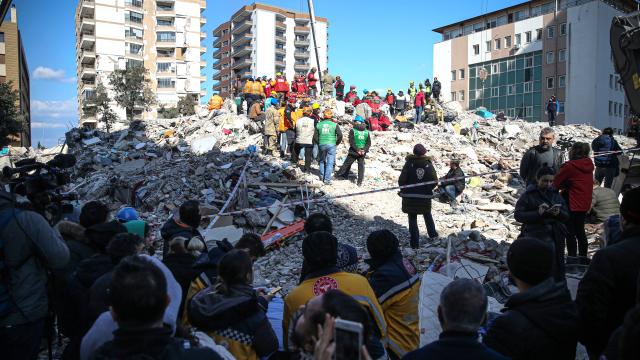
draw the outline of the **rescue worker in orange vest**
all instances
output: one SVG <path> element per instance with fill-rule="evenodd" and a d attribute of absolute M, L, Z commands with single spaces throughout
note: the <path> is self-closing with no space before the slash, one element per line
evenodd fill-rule
<path fill-rule="evenodd" d="M 281 100 L 286 99 L 286 94 L 290 91 L 289 84 L 284 76 L 279 72 L 276 76 L 275 82 L 274 89 L 278 95 L 278 98 Z"/>
<path fill-rule="evenodd" d="M 253 79 L 252 77 L 248 77 L 246 82 L 245 83 L 243 91 L 245 101 L 247 102 L 247 108 L 246 106 L 247 114 L 249 110 L 254 101 L 254 98 L 252 94 Z"/>
<path fill-rule="evenodd" d="M 224 100 L 220 97 L 218 93 L 214 93 L 212 97 L 210 98 L 208 106 L 209 111 L 214 110 L 220 110 L 223 104 Z"/>
<path fill-rule="evenodd" d="M 308 89 L 306 81 L 304 76 L 302 75 L 297 76 L 296 84 L 298 95 L 298 96 L 303 98 L 307 96 L 308 92 Z"/>

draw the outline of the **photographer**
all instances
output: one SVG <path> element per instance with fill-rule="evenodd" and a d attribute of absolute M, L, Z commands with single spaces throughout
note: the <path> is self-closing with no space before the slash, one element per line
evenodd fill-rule
<path fill-rule="evenodd" d="M 48 309 L 47 284 L 47 269 L 58 269 L 64 267 L 69 260 L 69 250 L 58 232 L 52 228 L 42 216 L 34 212 L 18 209 L 12 195 L 0 188 L 0 254 L 2 278 L 0 276 L 0 347 L 3 351 L 2 358 L 6 360 L 23 359 L 36 359 L 45 328 L 45 319 Z"/>

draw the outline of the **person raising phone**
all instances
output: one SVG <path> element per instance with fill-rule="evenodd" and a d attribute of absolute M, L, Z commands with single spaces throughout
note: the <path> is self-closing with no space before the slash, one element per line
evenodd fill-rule
<path fill-rule="evenodd" d="M 515 207 L 514 219 L 522 224 L 520 237 L 528 236 L 535 237 L 544 241 L 554 248 L 555 253 L 554 260 L 554 278 L 558 281 L 564 281 L 564 253 L 566 228 L 563 223 L 569 219 L 569 212 L 566 203 L 558 191 L 553 188 L 555 174 L 553 169 L 548 167 L 540 168 L 536 175 L 537 182 L 528 186 L 526 190 L 518 200 Z"/>

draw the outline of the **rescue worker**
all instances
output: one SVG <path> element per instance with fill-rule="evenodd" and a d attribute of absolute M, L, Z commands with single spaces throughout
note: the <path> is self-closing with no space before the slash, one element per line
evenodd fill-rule
<path fill-rule="evenodd" d="M 387 347 L 392 359 L 400 359 L 407 353 L 419 347 L 419 319 L 418 306 L 421 280 L 416 268 L 409 259 L 404 258 L 400 250 L 398 238 L 389 230 L 379 230 L 371 233 L 368 237 L 366 243 L 370 258 L 364 261 L 369 265 L 369 271 L 366 276 L 383 310 L 387 328 L 388 338 Z"/>
<path fill-rule="evenodd" d="M 419 84 L 420 89 L 418 93 L 414 96 L 415 118 L 414 122 L 417 124 L 421 122 L 422 120 L 422 116 L 426 102 L 425 95 L 423 89 L 423 85 Z"/>
<path fill-rule="evenodd" d="M 401 189 L 399 194 L 402 198 L 402 211 L 408 215 L 410 237 L 410 244 L 413 249 L 417 249 L 419 245 L 419 230 L 417 220 L 417 215 L 422 213 L 427 229 L 430 238 L 436 238 L 439 236 L 436 230 L 434 221 L 431 212 L 431 198 L 433 194 L 433 190 L 437 181 L 437 174 L 430 158 L 426 156 L 426 149 L 421 143 L 414 146 L 412 155 L 407 156 L 405 164 L 401 172 L 398 182 L 400 186 L 410 185 L 427 182 L 432 182 L 432 184 L 427 184 L 415 187 Z"/>
<path fill-rule="evenodd" d="M 433 96 L 436 101 L 439 101 L 439 98 L 441 90 L 441 84 L 437 77 L 434 77 L 434 79 L 432 87 L 432 92 Z"/>
<path fill-rule="evenodd" d="M 358 160 L 358 172 L 357 185 L 361 187 L 364 176 L 365 166 L 365 158 L 371 144 L 370 134 L 367 129 L 363 118 L 359 116 L 355 116 L 354 125 L 349 134 L 349 145 L 350 145 L 346 159 L 336 174 L 337 177 L 348 179 L 351 166 L 354 161 Z"/>
<path fill-rule="evenodd" d="M 346 95 L 344 100 L 345 102 L 354 103 L 357 99 L 358 101 L 358 97 L 355 84 L 350 86 L 350 90 Z"/>
<path fill-rule="evenodd" d="M 336 154 L 337 145 L 342 142 L 342 134 L 340 128 L 333 120 L 333 113 L 331 109 L 325 109 L 323 113 L 323 120 L 317 124 L 314 136 L 314 143 L 318 144 L 320 153 L 319 166 L 320 181 L 322 181 L 326 184 L 330 184 L 332 177 Z"/>
<path fill-rule="evenodd" d="M 264 116 L 263 105 L 264 107 L 262 100 L 253 103 L 252 106 L 249 111 L 249 118 L 253 121 L 260 121 L 264 120 L 265 114 Z"/>
<path fill-rule="evenodd" d="M 425 89 L 425 95 L 427 99 L 428 100 L 429 100 L 432 94 L 432 86 L 429 79 L 427 78 L 425 81 L 424 85 Z"/>
<path fill-rule="evenodd" d="M 414 85 L 414 81 L 410 81 L 408 91 L 407 89 L 407 94 L 410 98 L 411 104 L 413 104 L 417 93 L 417 90 Z"/>
<path fill-rule="evenodd" d="M 335 86 L 336 92 L 336 98 L 338 101 L 342 101 L 344 97 L 344 90 L 345 84 L 343 80 L 342 80 L 340 76 L 336 76 L 335 83 L 334 88 Z"/>
<path fill-rule="evenodd" d="M 243 91 L 244 99 L 245 100 L 247 104 L 246 110 L 248 114 L 248 112 L 253 102 L 253 96 L 251 91 L 252 89 L 253 79 L 252 77 L 248 77 L 244 85 Z"/>
<path fill-rule="evenodd" d="M 304 158 L 305 164 L 303 170 L 304 173 L 309 173 L 312 159 L 313 139 L 315 128 L 314 120 L 310 117 L 312 113 L 312 109 L 306 106 L 303 110 L 303 116 L 296 121 L 295 126 L 296 135 L 295 136 L 295 145 L 292 154 L 292 162 L 295 166 L 298 162 L 300 151 L 304 149 Z"/>
<path fill-rule="evenodd" d="M 253 98 L 253 102 L 258 102 L 264 98 L 265 98 L 264 90 L 261 79 L 259 78 L 258 78 L 252 83 L 251 88 L 251 93 Z"/>
<path fill-rule="evenodd" d="M 381 340 L 387 338 L 387 327 L 382 310 L 376 296 L 368 282 L 365 278 L 358 274 L 343 272 L 337 269 L 338 243 L 336 237 L 325 231 L 319 231 L 308 235 L 302 242 L 302 252 L 306 266 L 306 270 L 299 285 L 287 294 L 284 300 L 283 326 L 284 344 L 284 349 L 290 349 L 289 345 L 290 335 L 294 329 L 295 315 L 300 308 L 313 298 L 333 289 L 339 289 L 356 299 L 368 312 Z"/>
<path fill-rule="evenodd" d="M 214 93 L 209 102 L 208 107 L 209 111 L 216 110 L 220 110 L 222 106 L 224 101 L 221 96 L 217 93 Z"/>
<path fill-rule="evenodd" d="M 322 90 L 323 95 L 333 97 L 333 85 L 335 81 L 334 77 L 330 74 L 328 68 L 323 71 L 322 81 L 321 79 L 323 89 Z"/>
<path fill-rule="evenodd" d="M 395 112 L 394 106 L 395 100 L 395 96 L 393 93 L 392 89 L 387 89 L 387 93 L 385 99 L 385 103 L 389 106 L 389 110 L 392 117 L 394 116 Z"/>
<path fill-rule="evenodd" d="M 277 99 L 271 99 L 271 106 L 267 109 L 265 118 L 264 129 L 264 144 L 265 152 L 273 156 L 278 152 L 277 141 L 277 133 L 280 121 L 280 114 L 278 110 L 280 108 L 279 103 Z"/>
<path fill-rule="evenodd" d="M 308 90 L 307 84 L 303 75 L 299 75 L 297 78 L 296 83 L 296 87 L 298 95 L 298 97 L 305 98 L 308 94 Z"/>
<path fill-rule="evenodd" d="M 408 96 L 404 94 L 402 90 L 400 90 L 395 98 L 394 107 L 396 115 L 397 114 L 404 116 L 404 114 L 407 108 L 409 99 L 408 100 Z"/>
<path fill-rule="evenodd" d="M 280 114 L 279 132 L 281 137 L 280 146 L 281 157 L 285 157 L 288 150 L 289 151 L 293 151 L 293 145 L 295 142 L 295 133 L 294 129 L 295 123 L 297 119 L 297 114 L 295 104 L 295 100 L 293 103 L 290 98 L 286 105 L 279 110 Z"/>
<path fill-rule="evenodd" d="M 264 87 L 265 97 L 267 98 L 271 97 L 272 91 L 273 90 L 272 87 L 271 82 L 272 84 L 272 80 L 270 77 L 266 82 L 265 86 Z"/>
<path fill-rule="evenodd" d="M 282 74 L 283 73 L 278 72 L 275 79 L 274 83 L 272 83 L 273 90 L 277 93 L 278 99 L 282 101 L 284 99 L 286 99 L 286 95 L 289 91 L 289 84 L 286 79 Z"/>
<path fill-rule="evenodd" d="M 307 80 L 309 91 L 309 96 L 313 98 L 317 97 L 317 89 L 316 84 L 318 80 L 316 76 L 316 74 L 317 68 L 313 67 L 309 72 L 307 76 Z"/>
<path fill-rule="evenodd" d="M 314 128 L 320 121 L 320 105 L 317 103 L 313 103 L 312 106 L 312 113 L 310 117 L 313 119 L 314 119 Z"/>

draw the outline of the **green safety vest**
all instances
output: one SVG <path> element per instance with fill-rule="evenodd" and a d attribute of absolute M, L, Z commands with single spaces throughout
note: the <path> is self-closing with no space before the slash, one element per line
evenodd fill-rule
<path fill-rule="evenodd" d="M 417 91 L 417 89 L 415 87 L 413 88 L 410 87 L 408 90 L 409 95 L 413 97 L 416 95 Z"/>
<path fill-rule="evenodd" d="M 354 142 L 357 149 L 363 149 L 366 145 L 367 139 L 369 135 L 367 130 L 365 130 L 361 131 L 354 128 L 353 130 L 354 132 Z"/>
<path fill-rule="evenodd" d="M 426 92 L 429 93 L 433 92 L 431 90 L 431 86 L 427 86 L 426 88 Z"/>
<path fill-rule="evenodd" d="M 319 145 L 325 145 L 330 144 L 335 145 L 337 141 L 336 128 L 337 124 L 329 120 L 325 120 L 318 123 L 316 127 L 319 133 Z"/>

